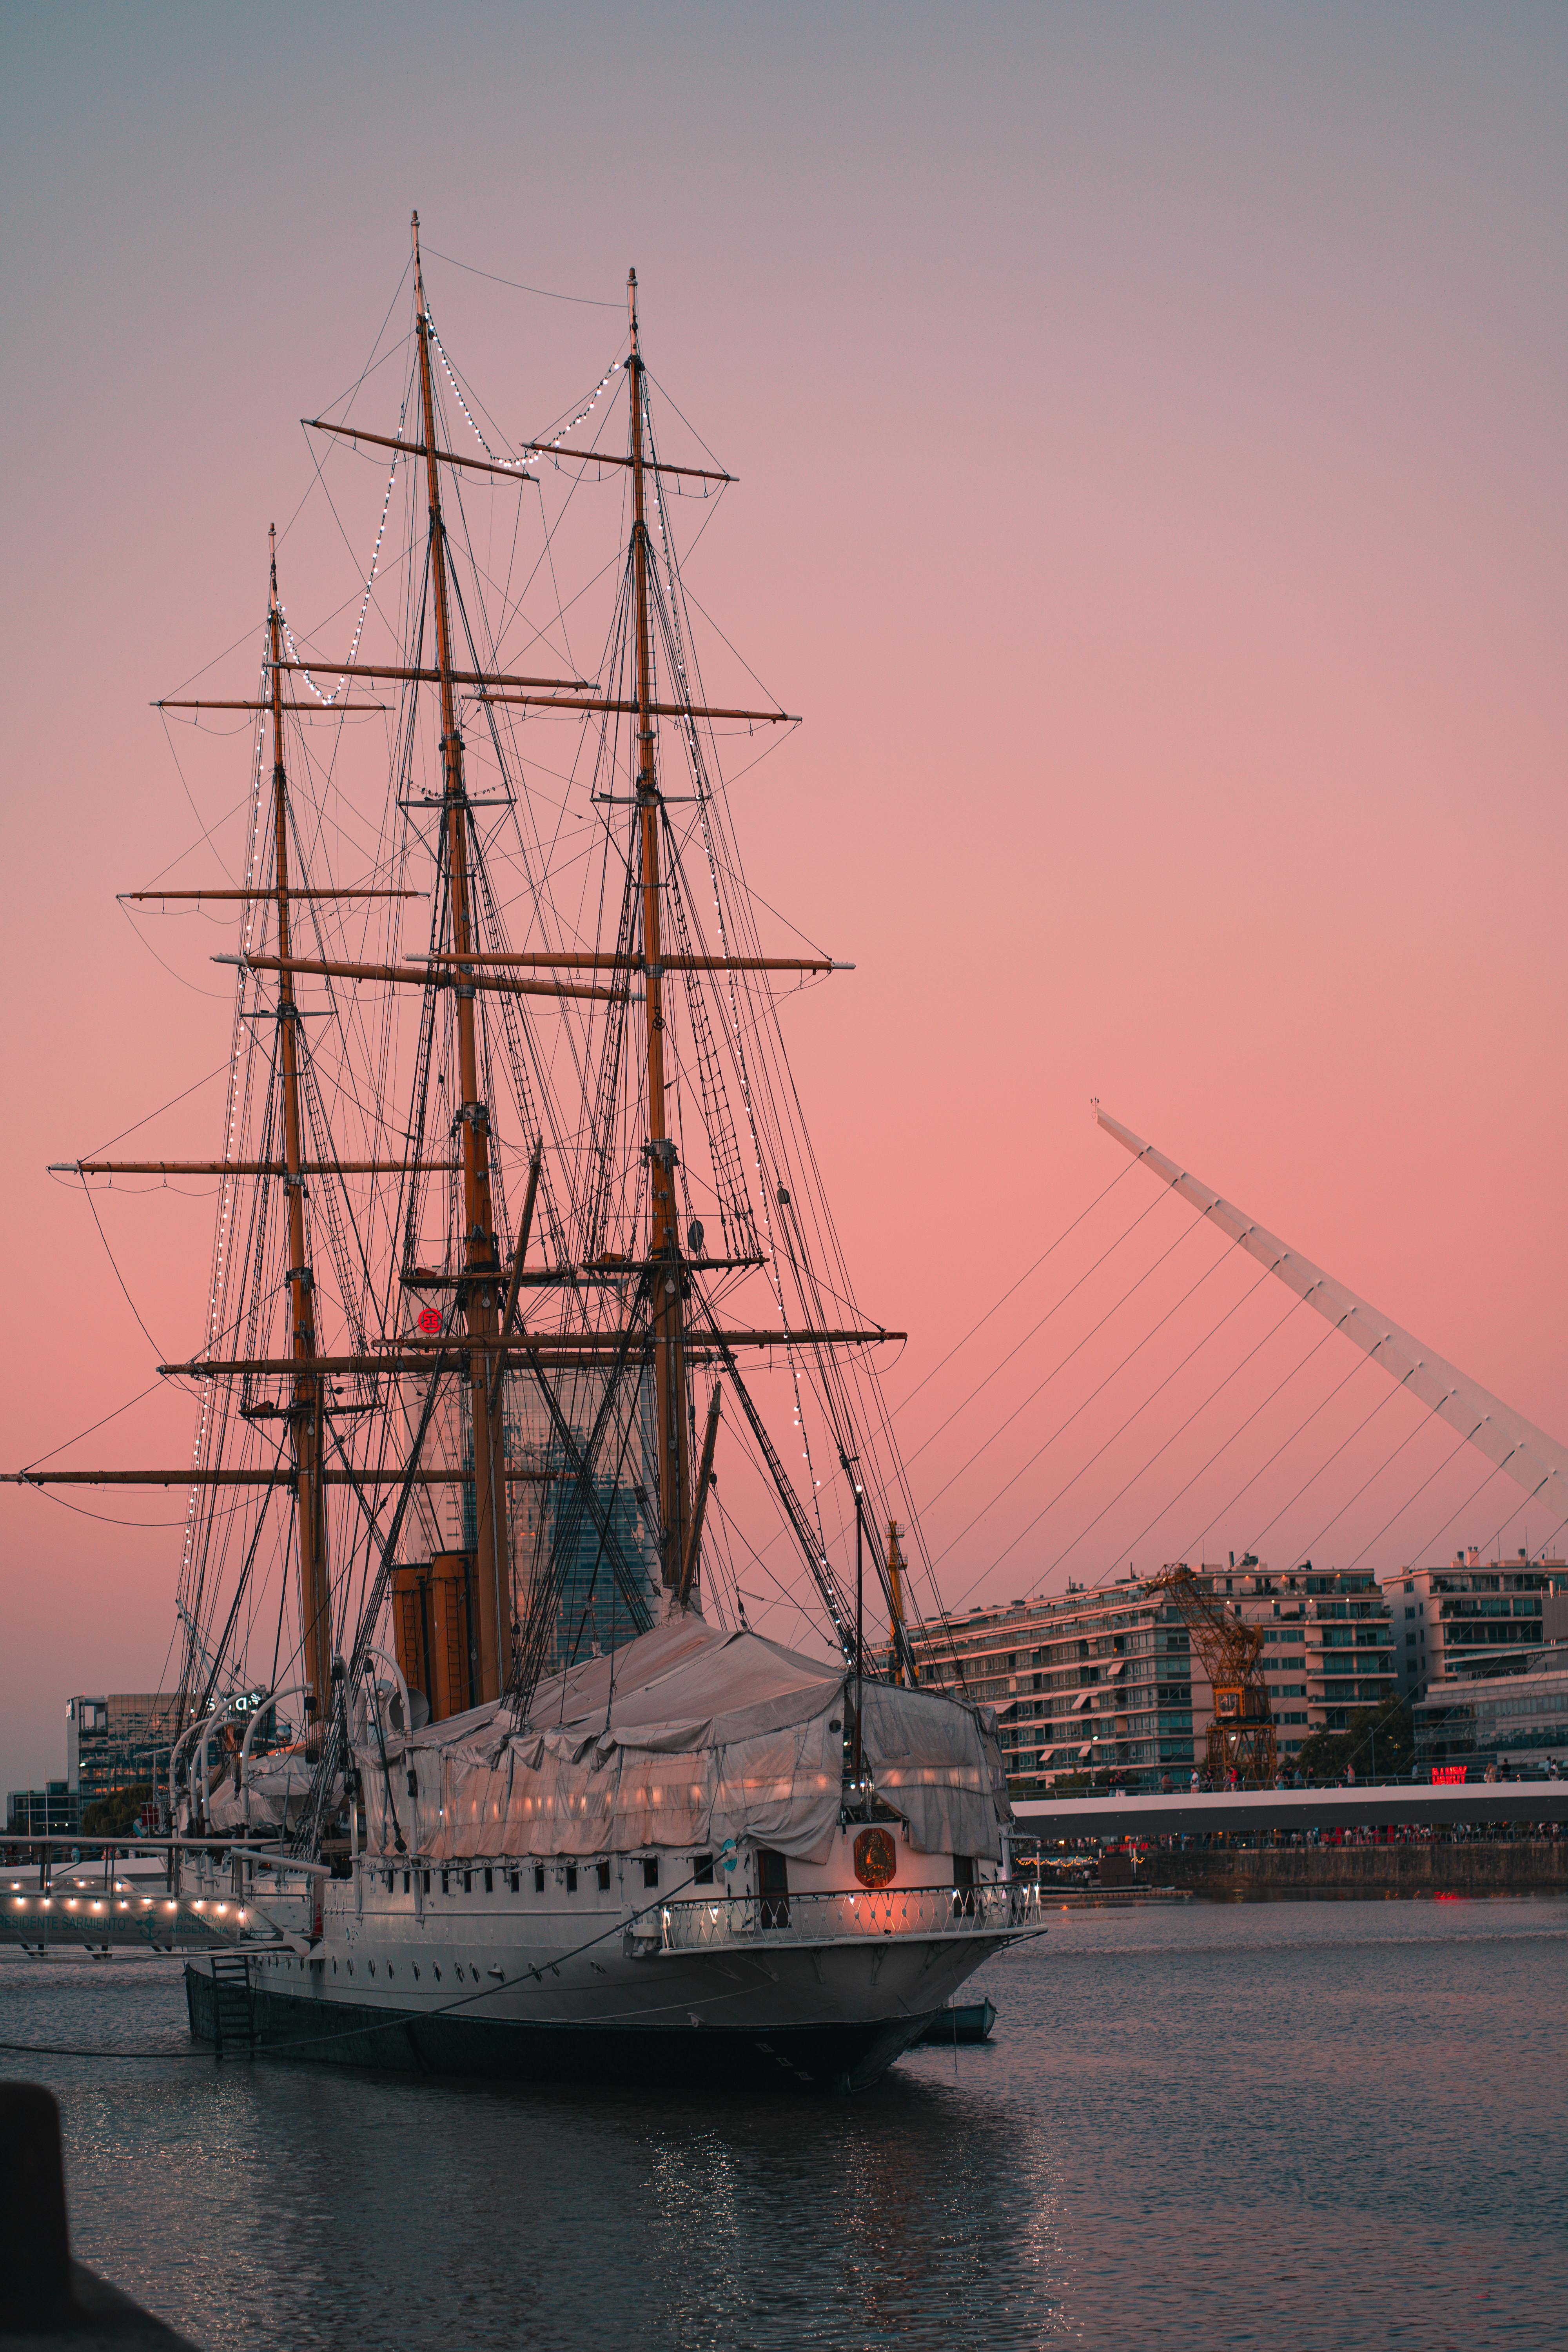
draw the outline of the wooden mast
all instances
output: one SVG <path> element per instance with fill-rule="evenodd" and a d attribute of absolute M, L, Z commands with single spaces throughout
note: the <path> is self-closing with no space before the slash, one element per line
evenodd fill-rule
<path fill-rule="evenodd" d="M 314 1366 L 317 1354 L 313 1276 L 309 1255 L 304 1211 L 305 1183 L 299 1062 L 300 1026 L 291 970 L 288 803 L 283 727 L 282 619 L 277 583 L 275 530 L 269 530 L 269 644 L 273 762 L 274 876 L 279 959 L 278 1018 L 283 1114 L 283 1181 L 287 1208 L 289 1299 L 295 1376 L 289 1415 L 296 1482 L 302 1666 L 312 1738 L 323 1732 L 330 1717 L 331 1621 L 321 1477 L 323 1383 Z"/>
<path fill-rule="evenodd" d="M 628 272 L 630 423 L 634 502 L 632 552 L 636 605 L 637 678 L 635 774 L 640 838 L 642 951 L 646 971 L 646 1026 L 652 1298 L 661 1580 L 668 1594 L 679 1592 L 689 1516 L 689 1438 L 687 1403 L 688 1374 L 675 1178 L 676 1152 L 666 1113 L 660 885 L 659 796 L 656 774 L 648 582 L 649 554 L 645 500 L 644 412 L 636 272 Z"/>
<path fill-rule="evenodd" d="M 899 1540 L 900 1529 L 896 1519 L 889 1518 L 888 1571 L 891 1624 L 891 1645 L 889 1669 L 893 1682 L 902 1687 L 905 1678 L 903 1651 L 905 1636 L 905 1616 L 902 1575 L 904 1565 Z"/>
<path fill-rule="evenodd" d="M 474 949 L 462 744 L 457 708 L 427 315 L 423 288 L 416 212 L 412 217 L 417 335 L 429 512 L 429 562 L 440 685 L 443 763 L 452 950 L 460 960 Z M 469 1356 L 469 1398 L 476 1511 L 475 1615 L 478 1680 L 476 1704 L 500 1697 L 505 1675 L 501 1654 L 502 1634 L 511 1619 L 504 1471 L 495 1459 L 486 1355 L 482 1343 Z M 468 1274 L 493 1273 L 493 1282 L 472 1281 L 464 1294 L 468 1334 L 481 1343 L 493 1339 L 498 1328 L 498 1286 L 501 1278 L 491 1202 L 489 1109 L 480 1093 L 472 967 L 462 966 L 456 998 L 465 1225 L 464 1257 Z"/>

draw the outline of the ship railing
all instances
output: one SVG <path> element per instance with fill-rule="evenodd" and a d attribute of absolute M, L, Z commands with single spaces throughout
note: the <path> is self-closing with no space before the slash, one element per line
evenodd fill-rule
<path fill-rule="evenodd" d="M 662 1948 L 668 1951 L 699 1950 L 756 1943 L 829 1944 L 888 1938 L 974 1937 L 1015 1933 L 1038 1924 L 1041 1896 L 1037 1886 L 1015 1881 L 987 1885 L 825 1893 L 727 1895 L 676 1901 L 662 1906 L 658 1916 Z"/>

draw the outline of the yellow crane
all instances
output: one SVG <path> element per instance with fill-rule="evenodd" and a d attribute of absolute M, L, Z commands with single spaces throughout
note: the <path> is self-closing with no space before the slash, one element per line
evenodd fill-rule
<path fill-rule="evenodd" d="M 1214 1715 L 1207 1733 L 1206 1767 L 1210 1780 L 1223 1783 L 1233 1767 L 1242 1786 L 1272 1786 L 1277 1771 L 1277 1743 L 1268 1692 L 1259 1663 L 1265 1642 L 1263 1630 L 1244 1621 L 1200 1584 L 1190 1567 L 1183 1562 L 1145 1580 L 1145 1591 L 1169 1599 L 1176 1607 L 1212 1686 Z"/>

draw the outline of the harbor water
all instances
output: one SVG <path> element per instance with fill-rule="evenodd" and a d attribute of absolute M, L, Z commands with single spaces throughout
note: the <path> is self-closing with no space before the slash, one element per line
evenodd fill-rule
<path fill-rule="evenodd" d="M 1545 1898 L 1088 1909 L 1049 1914 L 1050 1932 L 973 1979 L 1001 2012 L 988 2047 L 916 2052 L 866 2096 L 588 2094 L 215 2059 L 189 2043 L 178 1963 L 0 1956 L 0 2032 L 7 2042 L 138 2055 L 0 2054 L 3 2072 L 49 2084 L 61 2105 L 75 2249 L 80 2258 L 214 2352 L 269 2347 L 503 2347 L 735 2352 L 735 2347 L 1252 2346 L 1310 2352 L 1391 2346 L 1437 2352 L 1562 2344 L 1568 2323 L 1568 2233 L 1563 2230 L 1568 2060 L 1568 1902 Z"/>

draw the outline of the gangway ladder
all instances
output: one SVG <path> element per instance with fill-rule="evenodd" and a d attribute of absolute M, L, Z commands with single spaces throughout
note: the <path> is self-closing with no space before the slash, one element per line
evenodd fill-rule
<path fill-rule="evenodd" d="M 253 1999 L 247 1954 L 237 1951 L 214 1952 L 210 1964 L 214 1998 L 214 2032 L 215 2055 L 220 2059 L 231 2051 L 236 2054 L 254 2055 L 256 2041 Z"/>

